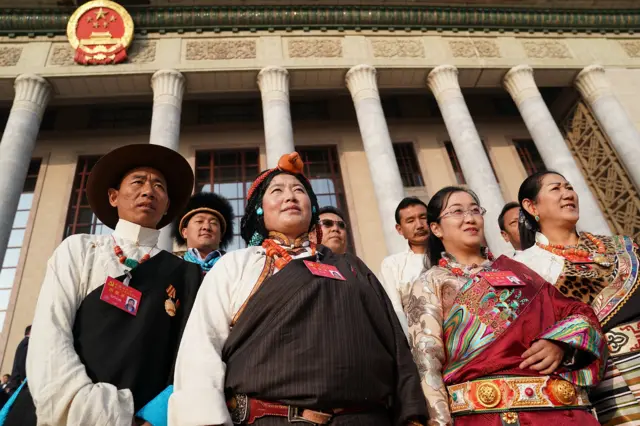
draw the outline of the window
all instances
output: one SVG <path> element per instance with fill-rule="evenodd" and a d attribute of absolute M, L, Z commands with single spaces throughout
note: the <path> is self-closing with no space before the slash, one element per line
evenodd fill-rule
<path fill-rule="evenodd" d="M 396 159 L 404 187 L 421 187 L 425 186 L 413 145 L 410 141 L 407 143 L 394 143 L 393 147 Z"/>
<path fill-rule="evenodd" d="M 240 235 L 240 220 L 243 215 L 246 202 L 246 194 L 254 179 L 258 174 L 260 170 L 258 149 L 245 149 L 243 150 L 229 150 L 197 151 L 196 156 L 196 192 L 214 192 L 227 198 L 233 207 L 235 215 L 233 225 L 234 238 L 227 248 L 228 251 L 246 247 Z"/>
<path fill-rule="evenodd" d="M 466 181 L 456 154 L 455 150 L 451 141 L 445 141 L 444 144 L 446 149 L 454 171 L 456 178 L 457 184 L 461 185 L 466 184 Z M 497 175 L 495 169 L 484 141 L 482 141 L 483 148 L 492 169 L 492 171 L 497 182 L 500 183 Z"/>
<path fill-rule="evenodd" d="M 101 223 L 93 213 L 89 204 L 86 192 L 86 186 L 88 178 L 92 168 L 100 158 L 100 156 L 89 156 L 85 157 L 80 157 L 78 161 L 68 212 L 65 231 L 65 238 L 71 235 L 83 233 L 88 234 L 109 234 L 113 231 Z"/>
<path fill-rule="evenodd" d="M 513 142 L 524 167 L 529 176 L 537 172 L 546 170 L 546 167 L 533 141 L 531 140 L 514 140 Z"/>
<path fill-rule="evenodd" d="M 449 141 L 445 141 L 444 144 L 455 175 L 457 184 L 462 185 L 466 183 L 464 176 L 452 143 Z"/>
<path fill-rule="evenodd" d="M 4 322 L 19 261 L 28 221 L 33 201 L 36 183 L 41 163 L 41 159 L 32 159 L 30 163 L 27 175 L 20 198 L 9 239 L 7 248 L 0 272 L 0 330 Z"/>

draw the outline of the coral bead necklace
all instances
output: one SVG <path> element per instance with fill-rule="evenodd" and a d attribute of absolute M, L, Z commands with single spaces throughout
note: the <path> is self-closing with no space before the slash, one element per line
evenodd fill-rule
<path fill-rule="evenodd" d="M 112 239 L 114 244 L 114 252 L 120 263 L 132 269 L 136 268 L 136 267 L 150 259 L 150 254 L 152 250 L 156 247 L 155 245 L 150 249 L 148 253 L 144 255 L 137 261 L 128 257 L 124 254 L 122 249 L 116 242 L 114 237 L 112 235 Z"/>
<path fill-rule="evenodd" d="M 541 248 L 556 255 L 560 256 L 574 263 L 596 263 L 607 267 L 611 262 L 606 255 L 606 248 L 603 242 L 591 234 L 585 232 L 583 235 L 596 246 L 596 251 L 593 252 L 575 247 L 569 247 L 558 244 L 544 244 L 536 241 L 536 245 Z"/>
<path fill-rule="evenodd" d="M 478 268 L 480 265 L 476 264 L 468 265 L 464 266 L 464 270 L 454 259 L 452 263 L 449 259 L 449 255 L 443 253 L 443 257 L 439 260 L 438 265 L 443 268 L 447 269 L 453 274 L 457 276 L 462 277 L 471 278 L 474 274 L 470 272 Z M 493 254 L 489 250 L 485 250 L 484 254 L 487 259 L 492 262 L 494 258 Z M 453 266 L 458 265 L 460 266 Z"/>

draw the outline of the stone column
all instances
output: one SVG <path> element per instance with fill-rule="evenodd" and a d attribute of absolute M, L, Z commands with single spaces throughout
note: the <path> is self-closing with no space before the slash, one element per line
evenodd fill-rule
<path fill-rule="evenodd" d="M 575 81 L 575 85 L 594 113 L 598 122 L 610 140 L 613 148 L 624 165 L 631 179 L 640 191 L 640 134 L 624 108 L 614 94 L 606 76 L 604 68 L 598 65 L 593 65 L 587 67 L 580 72 Z"/>
<path fill-rule="evenodd" d="M 268 66 L 259 72 L 257 82 L 261 92 L 267 162 L 267 167 L 272 168 L 276 166 L 280 157 L 295 150 L 289 99 L 289 73 L 285 68 L 274 66 Z"/>
<path fill-rule="evenodd" d="M 376 69 L 368 65 L 356 65 L 347 72 L 345 80 L 353 99 L 360 131 L 374 187 L 386 245 L 389 255 L 405 250 L 407 246 L 406 241 L 399 236 L 395 229 L 395 210 L 398 204 L 405 196 L 404 189 L 381 103 L 376 80 Z"/>
<path fill-rule="evenodd" d="M 602 235 L 610 235 L 610 228 L 596 200 L 583 176 L 538 89 L 535 82 L 532 68 L 527 65 L 520 65 L 511 69 L 505 76 L 503 82 L 504 86 L 515 102 L 534 142 L 547 168 L 563 174 L 573 185 L 580 198 L 581 217 L 579 227 L 590 232 Z"/>
<path fill-rule="evenodd" d="M 185 85 L 185 78 L 181 73 L 175 70 L 167 69 L 158 71 L 151 77 L 151 85 L 154 95 L 150 139 L 151 144 L 161 145 L 175 151 L 179 151 L 179 144 L 182 102 Z M 162 228 L 158 243 L 159 248 L 172 252 L 173 250 L 173 243 L 171 235 L 172 231 L 172 224 Z"/>
<path fill-rule="evenodd" d="M 459 85 L 457 68 L 451 65 L 443 65 L 437 67 L 430 72 L 427 79 L 427 84 L 436 99 L 467 184 L 479 197 L 483 207 L 487 209 L 484 228 L 487 243 L 496 256 L 513 249 L 501 236 L 497 220 L 504 203 L 501 191 L 482 143 L 466 104 Z"/>
<path fill-rule="evenodd" d="M 16 212 L 39 130 L 43 114 L 50 97 L 50 87 L 46 80 L 36 75 L 23 74 L 17 77 L 14 84 L 15 95 L 13 104 L 0 144 L 0 265 L 2 265 Z"/>

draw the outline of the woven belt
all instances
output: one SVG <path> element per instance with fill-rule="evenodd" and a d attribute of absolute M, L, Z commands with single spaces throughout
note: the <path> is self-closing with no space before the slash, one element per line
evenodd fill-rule
<path fill-rule="evenodd" d="M 476 380 L 454 385 L 448 386 L 449 400 L 452 415 L 462 415 L 483 412 L 499 412 L 544 409 L 553 409 L 588 408 L 590 404 L 586 392 L 581 388 L 575 386 L 569 382 L 558 378 L 547 376 L 528 377 L 524 376 L 514 376 L 510 377 L 499 377 Z"/>
<path fill-rule="evenodd" d="M 372 407 L 356 407 L 344 409 L 333 409 L 328 412 L 319 411 L 264 401 L 258 399 L 250 398 L 244 394 L 237 394 L 227 401 L 227 404 L 233 424 L 250 424 L 254 423 L 256 419 L 267 416 L 273 416 L 286 417 L 289 423 L 304 423 L 318 425 L 328 425 L 335 415 L 346 414 L 370 411 Z"/>
<path fill-rule="evenodd" d="M 607 341 L 611 356 L 620 356 L 640 351 L 640 321 L 635 321 L 630 323 L 625 324 L 615 327 L 606 333 Z"/>

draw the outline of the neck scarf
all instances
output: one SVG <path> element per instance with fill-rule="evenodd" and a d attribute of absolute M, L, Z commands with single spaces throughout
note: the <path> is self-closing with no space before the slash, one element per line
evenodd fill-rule
<path fill-rule="evenodd" d="M 198 264 L 203 272 L 208 273 L 216 262 L 222 257 L 223 253 L 218 250 L 212 252 L 204 259 L 202 259 L 198 256 L 193 253 L 191 249 L 188 249 L 184 256 L 184 260 L 193 263 Z"/>

